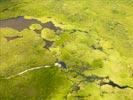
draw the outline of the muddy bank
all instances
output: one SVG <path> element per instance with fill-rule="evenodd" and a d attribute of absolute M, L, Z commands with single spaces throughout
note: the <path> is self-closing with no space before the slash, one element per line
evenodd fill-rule
<path fill-rule="evenodd" d="M 44 28 L 48 28 L 55 31 L 60 30 L 61 30 L 61 28 L 57 26 L 55 26 L 55 24 L 51 21 L 45 23 L 41 23 L 41 22 L 35 19 L 24 19 L 24 17 L 22 16 L 18 16 L 20 17 L 13 18 L 2 20 L 0 20 L 0 28 L 4 28 L 7 27 L 15 29 L 19 31 L 23 31 L 22 30 L 27 28 L 32 24 L 39 24 Z"/>
<path fill-rule="evenodd" d="M 20 38 L 24 37 L 23 36 L 19 36 L 18 35 L 14 36 L 5 36 L 6 40 L 9 41 Z"/>

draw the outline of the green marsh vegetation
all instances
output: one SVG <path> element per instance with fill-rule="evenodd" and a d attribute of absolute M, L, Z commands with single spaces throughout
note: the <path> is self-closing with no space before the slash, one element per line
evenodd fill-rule
<path fill-rule="evenodd" d="M 133 0 L 0 0 L 0 99 L 3 100 L 132 100 L 133 94 L 133 27 L 133 11 Z M 27 69 L 35 68 L 41 66 L 51 66 L 40 69 L 34 70 L 26 72 Z M 19 73 L 24 73 L 15 77 L 8 79 L 6 78 L 13 75 L 17 75 Z M 63 64 L 56 67 L 56 63 Z M 66 65 L 66 68 L 61 67 Z"/>

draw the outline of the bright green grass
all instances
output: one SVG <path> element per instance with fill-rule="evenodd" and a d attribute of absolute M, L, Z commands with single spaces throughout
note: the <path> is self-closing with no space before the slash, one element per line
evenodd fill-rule
<path fill-rule="evenodd" d="M 90 65 L 93 70 L 87 70 L 83 73 L 86 75 L 90 75 L 94 74 L 100 76 L 109 76 L 111 80 L 115 82 L 120 85 L 127 85 L 133 87 L 133 74 L 133 30 L 133 0 L 0 0 L 0 19 L 6 19 L 19 16 L 24 16 L 27 18 L 34 18 L 39 20 L 43 22 L 52 21 L 54 22 L 54 24 L 60 27 L 64 30 L 60 35 L 57 35 L 51 30 L 42 29 L 41 35 L 34 33 L 34 28 L 41 29 L 40 25 L 33 25 L 26 29 L 20 32 L 14 29 L 6 28 L 0 29 L 0 78 L 8 77 L 8 76 L 16 74 L 29 68 L 35 67 L 43 65 L 49 65 L 54 67 L 32 71 L 20 76 L 14 78 L 9 80 L 0 80 L 0 99 L 5 100 L 65 100 L 67 96 L 67 100 L 132 100 L 133 94 L 133 89 L 125 88 L 127 89 L 122 89 L 114 88 L 108 85 L 106 85 L 100 88 L 95 82 L 91 83 L 82 82 L 80 85 L 80 90 L 77 92 L 71 92 L 71 88 L 75 82 L 76 83 L 82 80 L 82 77 L 73 78 L 73 73 L 69 71 L 71 69 L 77 69 L 81 67 L 87 66 L 88 68 Z M 60 69 L 55 67 L 54 64 L 57 58 L 65 62 L 68 66 L 68 71 Z M 50 49 L 50 51 L 44 48 L 43 49 L 44 43 L 43 39 L 55 40 L 53 45 Z M 4 36 L 13 36 L 16 35 L 23 35 L 23 38 L 21 38 L 7 42 Z M 93 44 L 96 47 L 102 47 L 103 51 L 96 49 L 95 51 L 92 47 Z M 72 33 L 73 29 L 82 30 L 81 32 L 79 31 Z M 9 9 L 3 12 L 1 12 L 7 8 Z M 69 79 L 73 80 L 74 83 L 72 83 Z M 87 33 L 82 31 L 87 31 Z"/>
<path fill-rule="evenodd" d="M 38 100 L 44 98 L 45 100 L 49 100 L 53 98 L 62 100 L 63 98 L 66 94 L 68 90 L 68 87 L 70 87 L 70 81 L 66 79 L 64 73 L 63 73 L 56 69 L 58 68 L 47 68 L 49 69 L 36 70 L 38 71 L 31 72 L 24 75 L 20 77 L 16 77 L 16 78 L 10 80 L 6 80 L 0 81 L 0 88 L 4 91 L 0 91 L 1 97 L 0 95 L 0 99 L 9 100 L 27 100 Z"/>

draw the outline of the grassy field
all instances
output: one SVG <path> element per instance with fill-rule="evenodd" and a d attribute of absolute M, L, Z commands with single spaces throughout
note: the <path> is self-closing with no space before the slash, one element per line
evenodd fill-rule
<path fill-rule="evenodd" d="M 133 0 L 0 0 L 0 62 L 0 100 L 132 100 L 133 94 L 133 19 Z M 61 67 L 56 65 L 56 62 L 65 62 L 66 68 Z M 18 23 L 16 27 L 13 23 L 12 18 L 17 24 L 20 20 L 20 26 Z M 10 26 L 13 25 L 15 27 L 3 27 L 3 24 Z M 17 29 L 24 26 L 24 29 L 20 30 Z M 44 66 L 44 68 L 36 69 L 40 66 Z M 24 18 L 24 19 L 19 20 L 20 16 Z M 25 21 L 25 24 L 21 22 L 23 20 Z M 25 26 L 26 22 L 28 23 L 26 26 Z M 36 70 L 32 70 L 33 67 Z"/>

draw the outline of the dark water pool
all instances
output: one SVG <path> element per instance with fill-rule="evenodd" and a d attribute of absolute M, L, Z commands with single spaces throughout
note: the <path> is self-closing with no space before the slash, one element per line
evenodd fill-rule
<path fill-rule="evenodd" d="M 18 16 L 20 17 L 13 18 L 2 20 L 0 20 L 0 28 L 4 28 L 7 27 L 15 29 L 19 31 L 23 31 L 22 30 L 27 28 L 32 24 L 39 24 L 44 28 L 48 28 L 54 30 L 54 31 L 61 30 L 61 28 L 54 25 L 55 24 L 51 21 L 45 23 L 41 23 L 41 22 L 35 19 L 24 19 L 24 17 L 22 16 Z"/>

